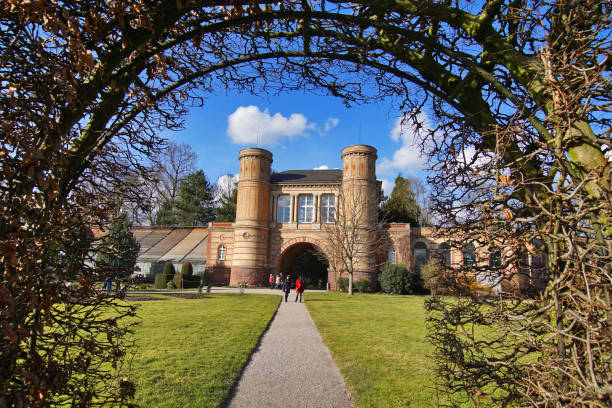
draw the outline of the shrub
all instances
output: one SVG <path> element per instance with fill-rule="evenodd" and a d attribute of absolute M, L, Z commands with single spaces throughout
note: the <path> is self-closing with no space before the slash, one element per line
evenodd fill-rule
<path fill-rule="evenodd" d="M 342 292 L 346 292 L 348 291 L 349 283 L 349 279 L 345 277 L 342 277 L 338 279 L 337 284 L 337 290 L 341 291 Z"/>
<path fill-rule="evenodd" d="M 186 275 L 176 274 L 172 276 L 172 280 L 177 288 L 187 289 L 192 288 L 197 288 L 200 283 L 200 276 Z"/>
<path fill-rule="evenodd" d="M 182 265 L 180 274 L 183 276 L 192 276 L 193 274 L 193 267 L 191 263 L 189 262 L 184 262 Z"/>
<path fill-rule="evenodd" d="M 170 290 L 177 289 L 177 287 L 174 281 L 170 281 L 169 283 L 168 281 L 166 288 Z"/>
<path fill-rule="evenodd" d="M 418 289 L 420 279 L 417 275 L 412 273 L 402 264 L 391 264 L 387 263 L 383 267 L 380 279 L 381 290 L 386 293 L 391 294 L 410 294 L 415 293 L 415 289 Z"/>
<path fill-rule="evenodd" d="M 365 293 L 369 293 L 371 290 L 371 281 L 367 278 L 363 278 L 355 282 L 355 289 L 360 292 Z"/>
<path fill-rule="evenodd" d="M 405 288 L 406 294 L 423 294 L 427 293 L 427 292 L 424 286 L 423 281 L 420 275 L 416 273 L 412 273 L 408 273 L 407 283 Z"/>
<path fill-rule="evenodd" d="M 162 289 L 166 288 L 167 279 L 167 275 L 166 275 L 162 273 L 159 273 L 155 275 L 154 287 L 157 289 Z"/>
<path fill-rule="evenodd" d="M 163 274 L 168 275 L 174 275 L 176 272 L 174 267 L 172 263 L 168 261 L 168 262 L 165 263 L 163 271 Z M 172 277 L 168 278 L 171 279 L 172 279 Z"/>
<path fill-rule="evenodd" d="M 444 272 L 444 268 L 439 259 L 433 258 L 423 267 L 421 271 L 421 275 L 423 280 L 423 284 L 425 288 L 429 289 L 432 295 L 445 294 L 448 290 L 448 284 Z"/>

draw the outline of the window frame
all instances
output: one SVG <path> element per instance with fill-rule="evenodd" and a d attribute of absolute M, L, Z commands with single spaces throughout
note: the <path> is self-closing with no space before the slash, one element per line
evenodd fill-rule
<path fill-rule="evenodd" d="M 227 249 L 225 245 L 221 244 L 218 248 L 218 258 L 216 258 L 220 261 L 225 261 L 226 259 Z"/>
<path fill-rule="evenodd" d="M 278 195 L 277 199 L 276 222 L 281 223 L 287 223 L 291 221 L 291 196 L 288 194 L 280 194 L 282 195 Z M 280 203 L 282 198 L 283 199 L 286 197 L 288 200 L 287 205 L 281 207 Z M 284 216 L 282 219 L 279 217 L 281 208 L 283 211 L 283 216 L 286 215 L 286 219 Z"/>
<path fill-rule="evenodd" d="M 335 194 L 322 194 L 321 197 L 320 209 L 321 213 L 320 217 L 321 223 L 334 223 L 336 219 L 335 220 L 336 210 L 336 205 Z M 324 202 L 325 198 L 327 198 L 327 203 Z M 330 199 L 334 202 L 330 204 Z"/>
<path fill-rule="evenodd" d="M 314 223 L 314 214 L 315 210 L 314 205 L 314 194 L 300 194 L 298 197 L 298 223 Z M 308 198 L 310 198 L 310 203 L 308 203 Z M 310 215 L 309 221 L 307 215 Z"/>

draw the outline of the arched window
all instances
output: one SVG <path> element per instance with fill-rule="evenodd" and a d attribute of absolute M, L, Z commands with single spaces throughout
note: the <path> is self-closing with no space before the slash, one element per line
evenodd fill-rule
<path fill-rule="evenodd" d="M 290 222 L 290 195 L 279 195 L 277 201 L 277 222 L 282 223 Z"/>
<path fill-rule="evenodd" d="M 314 204 L 313 195 L 309 194 L 307 195 L 300 195 L 298 201 L 298 222 L 303 223 L 313 223 L 314 208 Z"/>
<path fill-rule="evenodd" d="M 225 260 L 226 254 L 226 248 L 224 245 L 220 245 L 218 249 L 218 260 Z"/>
<path fill-rule="evenodd" d="M 335 221 L 335 196 L 332 194 L 323 194 L 321 197 L 321 223 L 331 223 Z"/>
<path fill-rule="evenodd" d="M 443 265 L 448 266 L 452 265 L 451 264 L 451 253 L 449 245 L 446 243 L 442 243 L 438 248 L 438 256 L 443 264 Z"/>
<path fill-rule="evenodd" d="M 388 263 L 392 264 L 396 264 L 397 262 L 396 256 L 396 252 L 394 248 L 390 248 L 388 251 L 388 260 L 387 258 Z"/>
<path fill-rule="evenodd" d="M 464 266 L 470 266 L 475 264 L 476 262 L 476 254 L 474 245 L 471 242 L 463 247 L 463 262 Z"/>
<path fill-rule="evenodd" d="M 415 261 L 415 266 L 417 267 L 421 267 L 427 264 L 428 259 L 427 258 L 427 247 L 424 243 L 420 242 L 419 242 L 414 245 L 413 253 Z"/>

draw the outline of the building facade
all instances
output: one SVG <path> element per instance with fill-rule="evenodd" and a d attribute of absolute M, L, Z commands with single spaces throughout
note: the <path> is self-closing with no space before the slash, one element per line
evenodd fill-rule
<path fill-rule="evenodd" d="M 462 249 L 451 248 L 434 229 L 393 223 L 382 226 L 378 224 L 378 206 L 381 182 L 376 180 L 376 148 L 365 145 L 352 145 L 341 150 L 342 169 L 310 170 L 290 170 L 271 174 L 272 153 L 265 149 L 255 148 L 242 149 L 239 154 L 240 167 L 235 222 L 211 222 L 207 228 L 172 227 L 134 228 L 134 234 L 141 246 L 138 265 L 142 273 L 150 275 L 160 272 L 165 262 L 172 262 L 178 270 L 183 262 L 192 262 L 195 274 L 208 270 L 214 285 L 234 285 L 245 283 L 252 286 L 266 286 L 269 275 L 282 273 L 293 275 L 296 263 L 303 253 L 315 250 L 325 258 L 329 264 L 327 280 L 334 289 L 340 276 L 346 277 L 346 270 L 338 261 L 339 256 L 331 244 L 330 229 L 342 227 L 342 220 L 353 219 L 351 226 L 358 250 L 353 253 L 354 281 L 365 278 L 376 284 L 381 266 L 386 262 L 406 264 L 411 270 L 417 271 L 436 255 L 446 266 L 457 267 L 471 262 L 486 267 L 496 259 L 489 254 L 485 254 L 468 242 Z M 527 253 L 522 268 L 526 270 L 515 284 L 521 290 L 539 280 L 538 287 L 545 283 L 545 272 L 533 277 L 533 263 L 543 261 Z M 501 291 L 499 279 L 477 278 L 480 284 Z"/>
<path fill-rule="evenodd" d="M 336 257 L 327 242 L 330 238 L 329 230 L 338 218 L 349 213 L 360 218 L 355 233 L 364 237 L 377 226 L 377 208 L 381 183 L 377 181 L 375 172 L 377 155 L 376 148 L 365 145 L 353 145 L 341 150 L 343 169 L 309 170 L 292 170 L 271 174 L 272 153 L 264 149 L 250 148 L 242 150 L 239 155 L 240 167 L 236 219 L 234 223 L 211 223 L 208 232 L 208 250 L 206 258 L 206 267 L 215 283 L 265 285 L 270 274 L 291 274 L 297 260 L 305 252 L 315 250 L 324 255 L 331 264 Z M 354 279 L 368 278 L 373 282 L 377 281 L 378 269 L 380 258 L 390 256 L 394 262 L 410 263 L 411 259 L 410 247 L 411 231 L 409 224 L 392 224 L 386 228 L 386 248 L 379 247 L 369 252 L 365 250 L 354 252 Z M 339 274 L 338 268 L 329 268 L 328 282 L 334 288 Z M 374 248 L 363 243 L 364 247 Z"/>

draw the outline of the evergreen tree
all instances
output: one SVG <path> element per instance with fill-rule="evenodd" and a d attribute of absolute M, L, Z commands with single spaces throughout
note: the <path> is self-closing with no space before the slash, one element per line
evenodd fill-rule
<path fill-rule="evenodd" d="M 214 197 L 214 191 L 213 187 L 208 181 L 203 171 L 199 170 L 194 173 L 188 175 L 181 183 L 179 189 L 179 195 L 174 207 L 173 211 L 176 215 L 176 225 L 189 226 L 205 225 L 209 222 L 215 220 L 215 213 L 213 205 Z"/>
<path fill-rule="evenodd" d="M 222 194 L 220 197 L 220 206 L 215 210 L 216 214 L 216 221 L 234 222 L 235 220 L 237 200 L 237 190 L 235 187 L 230 194 Z"/>
<path fill-rule="evenodd" d="M 109 227 L 108 233 L 102 237 L 100 244 L 96 261 L 96 265 L 102 276 L 125 276 L 131 274 L 134 268 L 140 247 L 130 230 L 130 224 L 125 213 L 122 213 L 112 220 Z"/>
<path fill-rule="evenodd" d="M 412 188 L 410 181 L 399 174 L 395 180 L 395 185 L 393 190 L 389 199 L 380 206 L 383 219 L 387 222 L 409 223 L 413 225 L 418 225 L 421 214 L 421 210 L 415 198 L 415 193 Z"/>
<path fill-rule="evenodd" d="M 175 208 L 175 200 L 169 200 L 162 202 L 160 208 L 156 214 L 155 217 L 154 225 L 162 225 L 166 226 L 171 225 L 177 225 L 178 224 Z"/>

